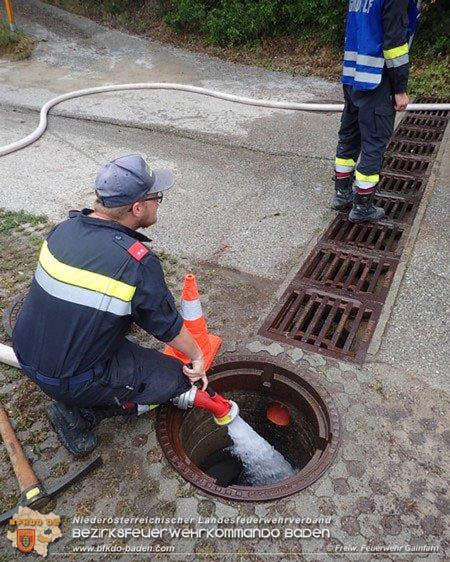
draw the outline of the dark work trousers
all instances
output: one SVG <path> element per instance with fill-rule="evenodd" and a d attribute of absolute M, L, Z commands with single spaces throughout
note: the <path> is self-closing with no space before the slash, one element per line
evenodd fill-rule
<path fill-rule="evenodd" d="M 378 175 L 382 167 L 382 162 L 385 150 L 393 131 L 395 119 L 395 113 L 393 91 L 387 74 L 384 72 L 380 83 L 374 90 L 355 90 L 352 86 L 343 85 L 345 103 L 342 115 L 336 157 L 342 159 L 352 159 L 356 162 L 360 155 L 360 160 L 355 169 L 365 176 Z"/>
<path fill-rule="evenodd" d="M 125 339 L 122 345 L 111 359 L 106 362 L 103 372 L 96 375 L 94 379 L 80 384 L 63 384 L 59 386 L 50 385 L 37 380 L 32 372 L 24 371 L 49 397 L 71 406 L 88 407 L 120 406 L 129 401 L 143 405 L 164 403 L 190 389 L 192 385 L 189 380 L 182 372 L 182 362 L 153 349 L 145 348 Z"/>

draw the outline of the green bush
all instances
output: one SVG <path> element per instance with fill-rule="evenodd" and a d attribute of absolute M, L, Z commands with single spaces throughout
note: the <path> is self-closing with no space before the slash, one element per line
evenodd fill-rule
<path fill-rule="evenodd" d="M 18 30 L 13 32 L 9 29 L 9 24 L 0 18 L 0 55 L 1 57 L 5 56 L 14 60 L 22 60 L 30 57 L 34 47 L 35 40 L 26 36 L 22 31 Z"/>
<path fill-rule="evenodd" d="M 428 0 L 427 2 L 423 2 L 419 29 L 413 43 L 413 48 L 412 55 L 420 57 L 426 56 L 435 57 L 449 54 L 450 48 L 450 41 L 448 31 L 450 28 L 450 4 L 444 5 L 444 0 L 438 0 L 432 1 Z"/>
<path fill-rule="evenodd" d="M 82 12 L 100 14 L 117 15 L 127 11 L 132 11 L 134 6 L 136 3 L 131 0 L 84 0 L 80 3 L 79 0 L 46 0 L 51 4 L 55 5 L 63 9 L 70 11 L 77 11 L 76 8 L 80 8 Z M 143 2 L 137 2 L 140 4 Z"/>
<path fill-rule="evenodd" d="M 203 33 L 210 43 L 224 46 L 243 44 L 266 38 L 281 36 L 290 36 L 306 39 L 319 39 L 323 42 L 342 46 L 344 35 L 347 0 L 217 0 L 173 0 L 165 19 L 168 24 L 177 31 Z M 450 26 L 450 4 L 444 0 L 423 0 L 423 5 L 421 26 L 417 36 L 414 50 L 420 56 L 442 55 L 449 50 L 448 30 Z"/>
<path fill-rule="evenodd" d="M 265 37 L 272 37 L 276 28 L 277 20 L 277 2 L 273 0 L 261 0 L 254 2 L 249 2 L 237 0 L 224 0 L 219 7 L 212 9 L 207 16 L 206 28 L 209 41 L 214 44 L 224 45 L 222 46 L 241 44 Z"/>
<path fill-rule="evenodd" d="M 128 10 L 132 10 L 132 5 L 133 3 L 127 0 L 103 0 L 103 10 L 112 15 L 117 15 L 122 13 Z"/>
<path fill-rule="evenodd" d="M 424 95 L 440 97 L 447 99 L 450 97 L 450 83 L 449 79 L 450 73 L 450 64 L 448 59 L 442 58 L 443 59 L 430 60 L 422 64 L 417 69 L 414 64 L 412 70 L 408 88 L 410 93 L 414 95 Z"/>
<path fill-rule="evenodd" d="M 14 32 L 10 31 L 9 26 L 6 22 L 3 22 L 0 18 L 0 46 L 3 47 L 9 46 L 19 42 L 22 35 L 18 32 Z"/>
<path fill-rule="evenodd" d="M 333 0 L 322 0 L 319 4 L 314 0 L 291 0 L 287 2 L 280 0 L 223 0 L 219 1 L 203 0 L 173 0 L 171 10 L 166 17 L 166 22 L 177 31 L 205 33 L 211 43 L 224 46 L 242 44 L 265 38 L 270 38 L 282 35 L 291 35 L 297 37 L 317 37 L 318 35 L 327 42 L 338 43 L 342 42 L 346 7 L 344 3 Z"/>
<path fill-rule="evenodd" d="M 337 2 L 334 0 L 323 0 L 319 2 L 313 0 L 293 1 L 288 2 L 280 2 L 281 7 L 282 23 L 280 31 L 284 34 L 291 35 L 302 38 L 315 38 L 319 37 L 329 43 L 340 44 L 343 42 L 345 26 L 345 21 L 347 6 L 347 2 Z"/>
<path fill-rule="evenodd" d="M 205 2 L 193 0 L 177 0 L 174 2 L 175 8 L 166 15 L 165 20 L 167 24 L 177 31 L 182 32 L 200 32 L 204 31 L 204 27 L 206 15 L 206 9 Z"/>

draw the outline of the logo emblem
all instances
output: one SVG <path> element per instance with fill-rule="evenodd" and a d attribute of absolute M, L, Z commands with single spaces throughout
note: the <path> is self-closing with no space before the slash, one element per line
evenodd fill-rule
<path fill-rule="evenodd" d="M 33 550 L 35 543 L 36 529 L 17 529 L 17 546 L 20 551 L 25 552 L 29 552 Z"/>

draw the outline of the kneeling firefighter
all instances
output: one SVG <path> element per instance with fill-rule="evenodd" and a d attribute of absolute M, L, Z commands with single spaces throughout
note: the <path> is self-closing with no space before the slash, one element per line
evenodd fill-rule
<path fill-rule="evenodd" d="M 227 423 L 232 419 L 231 403 L 214 394 L 205 392 L 208 384 L 201 350 L 185 326 L 165 281 L 159 258 L 142 243 L 151 241 L 137 229 L 154 225 L 164 192 L 173 185 L 173 174 L 168 170 L 151 170 L 139 154 L 130 154 L 113 159 L 100 170 L 95 181 L 96 202 L 93 210 L 71 211 L 67 219 L 52 229 L 42 247 L 36 271 L 13 332 L 13 348 L 23 371 L 53 400 L 47 415 L 63 443 L 72 454 L 83 457 L 96 447 L 96 437 L 91 430 L 104 418 L 147 411 L 151 406 L 174 400 L 181 407 L 199 406 L 211 410 L 219 423 Z M 125 337 L 133 322 L 162 342 L 166 342 L 190 358 L 190 366 L 156 350 L 142 347 Z M 197 381 L 202 381 L 202 391 L 192 385 Z"/>
<path fill-rule="evenodd" d="M 342 82 L 345 103 L 341 121 L 335 164 L 335 193 L 331 207 L 336 210 L 350 209 L 349 220 L 355 223 L 382 219 L 385 211 L 373 204 L 373 199 L 380 177 L 383 155 L 393 131 L 396 111 L 403 111 L 408 104 L 407 87 L 409 72 L 409 46 L 417 26 L 419 14 L 418 2 L 411 0 L 350 0 L 347 19 Z M 353 179 L 355 183 L 355 194 L 352 189 Z"/>

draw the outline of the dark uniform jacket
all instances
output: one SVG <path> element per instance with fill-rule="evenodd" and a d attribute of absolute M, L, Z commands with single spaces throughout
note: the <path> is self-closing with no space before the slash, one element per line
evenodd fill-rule
<path fill-rule="evenodd" d="M 13 334 L 13 348 L 20 362 L 49 377 L 67 377 L 84 372 L 112 357 L 123 341 L 133 321 L 160 341 L 168 342 L 179 334 L 183 320 L 176 308 L 172 294 L 167 287 L 159 258 L 142 243 L 150 241 L 146 236 L 114 222 L 89 217 L 91 210 L 70 211 L 69 219 L 56 226 L 50 233 L 41 250 L 39 261 L 29 292 L 19 315 Z"/>

